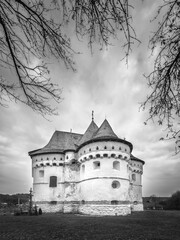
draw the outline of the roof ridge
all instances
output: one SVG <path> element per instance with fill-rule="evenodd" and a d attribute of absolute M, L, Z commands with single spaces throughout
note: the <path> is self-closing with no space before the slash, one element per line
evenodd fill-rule
<path fill-rule="evenodd" d="M 93 137 L 93 139 L 108 137 L 114 138 L 118 138 L 118 137 L 114 132 L 111 126 L 107 120 L 108 119 L 105 119 L 99 128 L 96 133 Z"/>
<path fill-rule="evenodd" d="M 56 132 L 66 133 L 70 134 L 83 135 L 82 133 L 69 132 L 67 131 L 55 130 L 53 134 Z"/>
<path fill-rule="evenodd" d="M 91 140 L 94 135 L 95 131 L 96 133 L 98 129 L 98 126 L 97 125 L 94 121 L 93 119 L 83 135 L 78 144 L 80 145 L 83 144 L 83 143 L 88 141 Z"/>

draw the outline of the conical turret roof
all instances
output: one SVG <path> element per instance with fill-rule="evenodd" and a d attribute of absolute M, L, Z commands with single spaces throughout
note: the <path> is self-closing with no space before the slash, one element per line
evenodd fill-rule
<path fill-rule="evenodd" d="M 112 129 L 112 128 L 107 120 L 105 119 L 104 121 L 96 133 L 93 137 L 93 139 L 97 139 L 101 138 L 99 139 L 108 138 L 114 138 L 118 139 L 117 135 L 116 135 Z"/>
<path fill-rule="evenodd" d="M 88 141 L 92 139 L 94 134 L 97 132 L 98 128 L 98 127 L 94 121 L 92 120 L 89 126 L 80 140 L 78 144 L 79 145 L 83 144 L 83 143 Z"/>

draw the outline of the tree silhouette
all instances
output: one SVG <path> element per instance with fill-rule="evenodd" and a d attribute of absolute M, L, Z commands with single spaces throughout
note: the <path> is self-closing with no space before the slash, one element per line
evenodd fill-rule
<path fill-rule="evenodd" d="M 164 14 L 159 23 L 158 28 L 150 40 L 150 44 L 152 51 L 157 51 L 157 55 L 154 63 L 154 67 L 152 72 L 147 76 L 149 87 L 152 89 L 150 94 L 145 101 L 142 106 L 149 108 L 149 119 L 157 119 L 159 125 L 166 124 L 168 133 L 167 132 L 166 138 L 175 138 L 177 145 L 177 151 L 179 151 L 180 146 L 178 143 L 180 142 L 179 135 L 180 131 L 178 126 L 176 126 L 175 121 L 179 119 L 180 115 L 180 1 L 176 0 L 172 0 L 168 1 L 164 0 L 163 5 L 159 7 L 155 20 L 160 14 L 164 12 Z"/>
<path fill-rule="evenodd" d="M 56 109 L 52 108 L 49 100 L 53 99 L 58 102 L 61 100 L 61 91 L 52 81 L 49 76 L 49 71 L 46 62 L 48 57 L 52 56 L 64 62 L 67 68 L 75 70 L 73 58 L 74 51 L 71 47 L 70 39 L 66 35 L 64 30 L 68 24 L 74 24 L 77 37 L 87 36 L 90 47 L 97 41 L 101 46 L 110 44 L 110 38 L 117 37 L 119 31 L 123 33 L 125 53 L 126 57 L 129 55 L 134 40 L 137 41 L 134 30 L 130 23 L 131 17 L 129 13 L 130 6 L 127 0 L 120 0 L 114 1 L 105 0 L 101 1 L 97 0 L 77 0 L 73 1 L 69 0 L 66 1 L 62 0 L 58 1 L 54 0 L 50 1 L 36 0 L 8 0 L 10 1 L 0 0 L 0 65 L 2 70 L 0 77 L 0 105 L 7 106 L 8 99 L 22 102 L 30 107 L 35 111 L 43 115 L 48 114 L 56 114 Z M 9 69 L 14 78 L 9 81 L 4 73 Z"/>

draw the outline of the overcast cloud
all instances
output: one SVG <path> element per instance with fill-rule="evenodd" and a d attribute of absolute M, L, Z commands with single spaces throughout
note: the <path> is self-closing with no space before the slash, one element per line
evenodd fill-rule
<path fill-rule="evenodd" d="M 140 104 L 146 97 L 148 93 L 147 83 L 142 74 L 150 72 L 154 58 L 150 56 L 150 51 L 147 46 L 150 33 L 155 27 L 155 23 L 150 23 L 150 19 L 153 18 L 157 4 L 162 1 L 144 1 L 137 1 L 137 5 L 134 11 L 134 21 L 138 37 L 142 40 L 141 44 L 135 47 L 129 58 L 128 68 L 122 59 L 123 55 L 120 47 L 121 45 L 120 41 L 115 42 L 115 46 L 106 50 L 98 51 L 96 46 L 92 56 L 87 46 L 87 42 L 78 42 L 76 38 L 72 35 L 71 39 L 75 48 L 83 53 L 75 57 L 76 62 L 77 72 L 75 73 L 65 68 L 62 63 L 52 60 L 50 67 L 52 79 L 62 88 L 62 102 L 58 105 L 59 115 L 50 117 L 48 121 L 35 113 L 32 110 L 21 104 L 9 103 L 9 108 L 1 108 L 0 129 L 0 193 L 7 193 L 28 192 L 32 186 L 31 167 L 31 161 L 28 152 L 42 147 L 47 144 L 55 130 L 70 131 L 70 129 L 78 133 L 84 133 L 88 126 L 91 120 L 91 111 L 94 110 L 95 114 L 95 121 L 99 127 L 106 117 L 116 134 L 121 138 L 125 138 L 134 145 L 133 155 L 145 161 L 143 179 L 143 195 L 148 196 L 155 194 L 158 196 L 169 196 L 174 192 L 178 190 L 180 181 L 179 177 L 180 167 L 179 155 L 174 155 L 174 143 L 170 141 L 158 141 L 164 133 L 162 128 L 151 122 L 147 125 L 143 125 L 148 115 L 146 111 L 143 112 L 139 110 Z"/>

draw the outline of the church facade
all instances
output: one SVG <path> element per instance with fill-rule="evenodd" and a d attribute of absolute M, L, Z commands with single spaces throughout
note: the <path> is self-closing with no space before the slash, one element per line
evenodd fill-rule
<path fill-rule="evenodd" d="M 133 211 L 143 211 L 142 194 L 142 178 L 144 161 L 137 158 L 132 155 L 133 145 L 129 142 L 120 138 L 115 134 L 107 120 L 105 120 L 100 127 L 97 126 L 93 119 L 84 134 L 79 134 L 71 132 L 55 131 L 46 147 L 29 152 L 32 162 L 33 192 L 33 202 L 45 212 L 52 212 L 75 213 L 95 215 L 125 215 L 129 214 Z"/>

